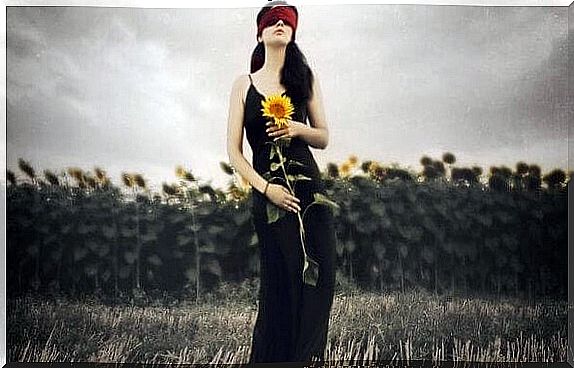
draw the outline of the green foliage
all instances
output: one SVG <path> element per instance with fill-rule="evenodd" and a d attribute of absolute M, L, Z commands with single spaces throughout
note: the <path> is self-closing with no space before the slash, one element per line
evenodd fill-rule
<path fill-rule="evenodd" d="M 401 289 L 417 287 L 440 292 L 478 291 L 527 295 L 565 294 L 567 275 L 567 188 L 564 184 L 565 176 L 556 170 L 545 177 L 550 189 L 544 190 L 539 186 L 540 174 L 535 165 L 521 165 L 516 173 L 508 174 L 504 168 L 491 168 L 493 181 L 484 186 L 474 179 L 480 171 L 474 169 L 461 176 L 475 184 L 437 180 L 412 181 L 412 175 L 397 176 L 388 180 L 377 180 L 361 176 L 347 178 L 325 177 L 326 196 L 316 192 L 310 207 L 323 207 L 333 215 L 336 235 L 337 272 L 362 287 L 380 290 Z M 44 186 L 35 181 L 18 180 L 14 177 L 7 188 L 7 284 L 9 293 L 49 289 L 73 293 L 101 291 L 115 295 L 139 287 L 145 290 L 157 289 L 177 292 L 211 288 L 223 281 L 239 281 L 259 274 L 259 243 L 251 219 L 251 199 L 222 201 L 216 190 L 204 185 L 192 186 L 165 191 L 166 201 L 138 192 L 136 196 L 127 196 L 111 185 L 73 186 L 53 176 Z M 288 212 L 270 203 L 266 213 L 271 221 L 276 221 Z M 22 169 L 30 179 L 36 178 L 31 167 L 22 161 Z M 437 168 L 435 161 L 423 160 L 427 166 Z M 307 180 L 302 174 L 292 173 L 296 180 Z M 287 164 L 294 168 L 302 165 L 290 159 Z M 534 191 L 528 179 L 539 181 Z M 86 175 L 73 171 L 81 179 Z"/>

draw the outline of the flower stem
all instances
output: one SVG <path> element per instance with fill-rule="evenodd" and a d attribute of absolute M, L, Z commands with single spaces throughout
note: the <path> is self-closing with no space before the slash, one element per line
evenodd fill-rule
<path fill-rule="evenodd" d="M 302 247 L 305 259 L 305 263 L 307 263 L 307 256 L 308 258 L 305 248 L 305 240 L 304 242 L 305 232 L 304 227 L 301 215 L 299 211 L 297 211 L 297 214 L 300 226 L 300 236 L 302 244 Z M 282 155 L 280 147 L 276 146 L 276 149 L 279 156 L 280 161 L 280 165 L 284 174 L 287 184 L 292 195 L 295 195 L 294 189 L 291 185 L 287 175 L 285 167 L 283 161 L 283 155 Z"/>

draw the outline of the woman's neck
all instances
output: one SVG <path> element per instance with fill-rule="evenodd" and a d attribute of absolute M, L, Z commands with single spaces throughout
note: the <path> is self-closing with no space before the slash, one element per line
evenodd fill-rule
<path fill-rule="evenodd" d="M 267 47 L 265 51 L 265 61 L 262 70 L 265 74 L 272 75 L 279 77 L 281 70 L 284 65 L 286 47 Z"/>

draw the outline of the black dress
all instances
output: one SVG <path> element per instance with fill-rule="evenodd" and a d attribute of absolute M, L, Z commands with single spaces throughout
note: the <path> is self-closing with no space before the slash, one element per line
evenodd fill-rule
<path fill-rule="evenodd" d="M 314 357 L 323 360 L 327 338 L 329 319 L 334 294 L 335 274 L 336 239 L 331 209 L 323 205 L 314 205 L 309 208 L 304 218 L 306 252 L 319 264 L 319 276 L 316 286 L 304 284 L 302 279 L 303 263 L 303 254 L 299 231 L 299 221 L 296 213 L 290 212 L 275 222 L 267 224 L 266 202 L 272 203 L 261 192 L 252 189 L 252 218 L 259 241 L 260 267 L 259 309 L 253 333 L 249 363 L 260 362 L 278 362 L 309 361 Z M 263 117 L 261 102 L 266 99 L 255 87 L 249 74 L 251 82 L 246 98 L 243 122 L 247 138 L 253 152 L 253 167 L 261 175 L 270 170 L 270 161 L 277 161 L 277 156 L 269 160 L 271 144 L 264 144 L 273 140 L 266 131 L 269 118 Z M 300 200 L 301 214 L 313 200 L 313 192 L 326 194 L 317 164 L 306 142 L 296 137 L 281 151 L 285 157 L 299 161 L 305 165 L 289 165 L 286 170 L 290 174 L 302 174 L 312 179 L 296 181 L 295 196 Z M 305 103 L 298 104 L 292 100 L 295 110 L 291 119 L 307 124 L 307 111 Z M 286 186 L 282 181 L 272 181 L 274 183 Z"/>

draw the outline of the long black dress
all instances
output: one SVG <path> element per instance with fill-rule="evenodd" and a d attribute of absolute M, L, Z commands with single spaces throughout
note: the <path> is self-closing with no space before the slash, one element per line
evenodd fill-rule
<path fill-rule="evenodd" d="M 253 333 L 249 363 L 260 362 L 280 362 L 309 361 L 315 356 L 323 361 L 335 284 L 335 256 L 336 240 L 331 209 L 323 205 L 312 205 L 304 216 L 306 252 L 319 263 L 319 276 L 316 287 L 304 284 L 302 279 L 303 257 L 297 213 L 289 212 L 274 223 L 268 224 L 266 209 L 268 198 L 256 190 L 252 190 L 252 218 L 259 241 L 260 265 L 259 309 Z M 244 122 L 247 139 L 253 152 L 253 167 L 261 175 L 270 170 L 270 161 L 277 161 L 277 156 L 269 160 L 271 144 L 264 144 L 273 140 L 266 131 L 269 118 L 263 117 L 261 103 L 265 98 L 255 87 L 249 74 L 251 82 L 245 101 Z M 291 174 L 302 174 L 313 179 L 297 181 L 295 187 L 295 196 L 300 200 L 301 214 L 313 200 L 313 192 L 326 193 L 317 164 L 306 142 L 296 137 L 281 151 L 285 157 L 299 161 L 306 166 L 288 165 L 287 172 Z M 305 103 L 298 104 L 292 100 L 295 109 L 292 119 L 307 124 L 307 111 Z M 286 186 L 282 181 L 272 182 Z"/>

